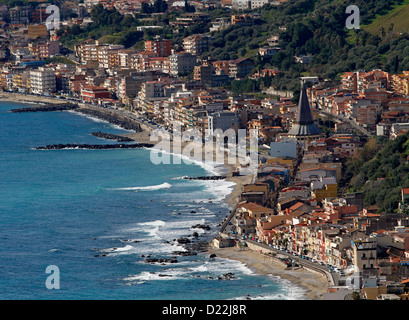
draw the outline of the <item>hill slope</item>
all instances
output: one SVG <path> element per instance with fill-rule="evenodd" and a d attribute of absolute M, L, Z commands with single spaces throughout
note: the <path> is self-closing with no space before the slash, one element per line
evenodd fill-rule
<path fill-rule="evenodd" d="M 391 213 L 397 209 L 401 198 L 401 188 L 409 188 L 409 163 L 408 159 L 409 153 L 409 134 L 405 134 L 397 137 L 395 140 L 389 141 L 382 146 L 374 139 L 370 140 L 364 148 L 358 157 L 350 158 L 346 164 L 346 169 L 343 175 L 343 179 L 349 180 L 349 191 L 354 192 L 361 191 L 365 193 L 365 205 L 377 205 L 379 208 L 379 212 L 384 212 Z"/>
<path fill-rule="evenodd" d="M 391 31 L 399 33 L 409 32 L 409 0 L 404 0 L 401 4 L 393 5 L 391 11 L 384 15 L 377 15 L 369 25 L 363 26 L 363 29 L 373 34 L 381 34 L 382 27 L 385 32 Z"/>

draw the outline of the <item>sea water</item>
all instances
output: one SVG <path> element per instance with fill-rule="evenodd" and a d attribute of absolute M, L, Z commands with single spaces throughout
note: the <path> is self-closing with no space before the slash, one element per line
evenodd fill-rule
<path fill-rule="evenodd" d="M 104 299 L 165 300 L 245 299 L 296 299 L 304 297 L 304 291 L 279 278 L 257 275 L 240 262 L 219 258 L 212 258 L 201 252 L 192 256 L 177 256 L 174 252 L 186 250 L 176 240 L 182 237 L 191 237 L 194 231 L 199 234 L 199 240 L 208 240 L 217 234 L 217 226 L 230 212 L 224 201 L 234 184 L 222 180 L 208 181 L 186 180 L 180 177 L 208 175 L 222 168 L 191 164 L 154 165 L 151 161 L 149 149 L 83 150 L 35 150 L 39 146 L 63 143 L 100 144 L 117 143 L 95 137 L 90 133 L 97 131 L 119 134 L 127 131 L 102 121 L 71 112 L 10 113 L 10 109 L 28 106 L 20 103 L 0 101 L 0 299 Z M 53 275 L 46 272 L 48 265 L 58 270 L 58 288 L 50 289 L 46 282 Z M 156 258 L 177 257 L 177 263 L 146 264 L 145 257 Z M 231 280 L 218 280 L 225 273 L 234 273 Z M 210 230 L 191 228 L 198 224 L 210 225 Z"/>

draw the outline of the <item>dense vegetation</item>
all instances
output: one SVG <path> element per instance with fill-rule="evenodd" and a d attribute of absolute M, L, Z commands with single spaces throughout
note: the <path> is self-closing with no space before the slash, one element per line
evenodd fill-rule
<path fill-rule="evenodd" d="M 394 140 L 382 143 L 374 138 L 369 140 L 357 157 L 353 157 L 348 159 L 341 184 L 349 183 L 349 191 L 353 192 L 360 191 L 365 192 L 365 205 L 375 205 L 379 207 L 379 212 L 392 212 L 397 209 L 401 198 L 401 188 L 409 188 L 409 133 L 399 136 Z"/>

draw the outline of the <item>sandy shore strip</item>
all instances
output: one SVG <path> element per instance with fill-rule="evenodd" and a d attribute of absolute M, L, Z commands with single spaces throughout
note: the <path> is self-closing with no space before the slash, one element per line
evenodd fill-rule
<path fill-rule="evenodd" d="M 327 292 L 328 286 L 328 282 L 326 277 L 318 273 L 308 271 L 302 268 L 294 270 L 286 270 L 285 264 L 278 259 L 249 249 L 240 249 L 236 247 L 225 248 L 217 249 L 213 247 L 209 247 L 208 254 L 216 254 L 216 257 L 239 261 L 246 265 L 249 269 L 258 274 L 276 276 L 287 280 L 291 283 L 305 290 L 306 300 L 321 300 L 323 294 Z"/>

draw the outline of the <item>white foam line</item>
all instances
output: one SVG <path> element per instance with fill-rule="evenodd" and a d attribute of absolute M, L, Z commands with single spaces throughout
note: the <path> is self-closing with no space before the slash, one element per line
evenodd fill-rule
<path fill-rule="evenodd" d="M 106 120 L 101 119 L 97 117 L 86 114 L 73 110 L 63 110 L 71 113 L 75 113 L 75 114 L 89 119 L 95 122 L 100 123 L 104 123 L 108 124 L 113 128 L 123 130 L 127 132 L 135 132 L 132 130 L 125 129 L 118 125 L 112 123 Z"/>
<path fill-rule="evenodd" d="M 171 188 L 172 185 L 166 182 L 159 185 L 145 186 L 133 187 L 115 188 L 107 188 L 107 190 L 129 191 L 155 191 L 157 190 Z"/>
<path fill-rule="evenodd" d="M 220 163 L 212 161 L 206 161 L 208 160 L 202 158 L 198 159 L 193 158 L 193 157 L 173 152 L 172 151 L 154 147 L 153 147 L 149 149 L 154 150 L 160 153 L 171 155 L 175 157 L 179 157 L 183 162 L 187 164 L 191 164 L 193 163 L 200 166 L 210 173 L 214 175 L 221 175 L 222 173 L 227 171 L 227 168 L 225 168 L 223 163 Z"/>

